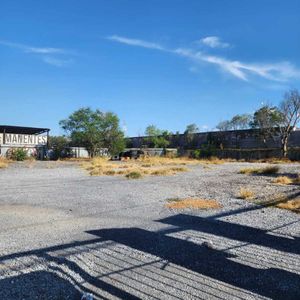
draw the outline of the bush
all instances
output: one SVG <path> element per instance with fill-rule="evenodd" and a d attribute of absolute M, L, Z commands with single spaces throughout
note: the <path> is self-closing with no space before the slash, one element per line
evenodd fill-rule
<path fill-rule="evenodd" d="M 71 155 L 70 154 L 67 149 L 68 149 L 69 145 L 69 141 L 66 137 L 62 136 L 50 136 L 49 139 L 49 148 L 52 150 L 50 150 L 48 155 L 50 156 L 49 159 L 51 159 L 56 160 L 60 158 L 68 157 Z"/>
<path fill-rule="evenodd" d="M 20 161 L 24 161 L 27 157 L 27 151 L 25 149 L 19 148 L 17 149 L 16 149 L 12 152 L 11 157 L 12 160 Z"/>
<path fill-rule="evenodd" d="M 136 171 L 133 171 L 129 173 L 126 175 L 127 180 L 128 179 L 138 179 L 142 177 L 142 174 L 140 172 Z"/>
<path fill-rule="evenodd" d="M 195 150 L 193 154 L 194 158 L 198 159 L 203 158 L 209 158 L 215 156 L 216 156 L 217 153 L 216 146 L 211 144 L 203 144 L 200 149 Z"/>

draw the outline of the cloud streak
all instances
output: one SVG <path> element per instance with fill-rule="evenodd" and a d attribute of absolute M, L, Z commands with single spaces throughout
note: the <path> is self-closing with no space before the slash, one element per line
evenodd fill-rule
<path fill-rule="evenodd" d="M 133 39 L 114 35 L 107 38 L 110 39 L 109 40 L 128 45 L 163 51 L 187 58 L 198 64 L 205 63 L 217 66 L 221 70 L 243 81 L 249 81 L 249 77 L 254 75 L 269 80 L 283 82 L 293 79 L 300 79 L 300 70 L 287 61 L 269 64 L 257 63 L 247 63 L 236 60 L 232 60 L 219 56 L 207 54 L 201 51 L 196 51 L 189 48 L 185 48 L 169 49 L 159 44 L 137 39 Z"/>
<path fill-rule="evenodd" d="M 34 47 L 18 43 L 15 43 L 7 41 L 0 40 L 0 44 L 4 46 L 5 46 L 22 50 L 22 51 L 27 53 L 46 54 L 65 54 L 66 52 L 65 50 L 60 48 L 42 47 Z"/>
<path fill-rule="evenodd" d="M 116 35 L 112 35 L 112 36 L 107 37 L 107 39 L 121 43 L 128 45 L 135 46 L 137 46 L 145 48 L 160 50 L 165 50 L 162 46 L 158 44 L 145 41 L 137 39 L 132 39 Z"/>
<path fill-rule="evenodd" d="M 228 43 L 222 42 L 220 38 L 216 36 L 207 36 L 209 37 L 202 38 L 199 42 L 202 44 L 207 46 L 211 48 L 226 48 L 230 46 L 230 44 Z"/>
<path fill-rule="evenodd" d="M 45 47 L 36 47 L 18 43 L 10 42 L 11 41 L 0 40 L 0 45 L 20 50 L 21 51 L 28 54 L 32 54 L 41 59 L 44 63 L 57 67 L 63 67 L 71 63 L 72 63 L 73 60 L 69 59 L 63 59 L 55 57 L 56 56 L 62 55 L 73 54 L 72 53 L 61 48 Z"/>
<path fill-rule="evenodd" d="M 66 60 L 60 59 L 59 59 L 52 57 L 48 56 L 44 56 L 42 59 L 45 63 L 58 67 L 63 67 L 73 62 L 72 61 L 71 59 Z"/>

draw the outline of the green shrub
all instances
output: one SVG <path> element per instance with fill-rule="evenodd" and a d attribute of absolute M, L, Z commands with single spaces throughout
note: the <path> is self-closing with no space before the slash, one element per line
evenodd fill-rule
<path fill-rule="evenodd" d="M 216 150 L 216 146 L 211 144 L 203 144 L 202 146 L 201 144 L 201 149 L 198 149 L 193 152 L 193 154 L 194 158 L 198 159 L 203 158 L 209 158 L 215 156 L 216 156 L 217 152 Z"/>
<path fill-rule="evenodd" d="M 133 171 L 129 173 L 126 175 L 127 180 L 128 179 L 138 179 L 142 177 L 142 174 L 141 173 L 136 171 Z"/>
<path fill-rule="evenodd" d="M 16 149 L 12 152 L 11 159 L 14 160 L 19 161 L 23 161 L 27 158 L 28 154 L 27 156 L 27 151 L 25 149 L 19 148 L 17 149 Z"/>

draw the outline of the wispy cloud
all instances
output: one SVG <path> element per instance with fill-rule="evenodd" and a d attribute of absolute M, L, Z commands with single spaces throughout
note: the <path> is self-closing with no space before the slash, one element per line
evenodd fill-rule
<path fill-rule="evenodd" d="M 54 57 L 47 56 L 43 56 L 42 59 L 45 63 L 58 67 L 63 67 L 73 62 L 72 61 L 71 59 L 66 60 L 54 58 Z"/>
<path fill-rule="evenodd" d="M 123 37 L 117 35 L 114 35 L 107 37 L 107 39 L 121 43 L 133 46 L 138 46 L 146 48 L 161 50 L 166 50 L 162 46 L 158 44 L 145 41 L 137 39 L 134 39 Z"/>
<path fill-rule="evenodd" d="M 0 44 L 7 47 L 16 48 L 28 53 L 47 54 L 65 54 L 66 52 L 65 50 L 60 48 L 42 47 L 36 47 L 30 46 L 23 44 L 0 40 Z"/>
<path fill-rule="evenodd" d="M 63 55 L 63 56 L 71 54 L 75 54 L 70 51 L 61 48 L 47 47 L 41 47 L 31 46 L 19 43 L 12 42 L 3 40 L 0 40 L 0 45 L 8 47 L 17 49 L 25 53 L 32 54 L 39 58 L 44 62 L 53 66 L 60 67 L 61 67 L 65 66 L 69 64 L 74 60 L 70 59 L 63 59 L 55 57 L 53 56 L 59 56 Z"/>
<path fill-rule="evenodd" d="M 219 37 L 215 36 L 210 36 L 203 38 L 198 41 L 202 44 L 212 48 L 226 48 L 230 46 L 230 44 L 228 43 L 223 42 Z"/>
<path fill-rule="evenodd" d="M 283 62 L 269 63 L 247 63 L 236 60 L 232 60 L 219 56 L 207 54 L 201 51 L 197 51 L 189 48 L 185 48 L 169 49 L 159 44 L 138 39 L 134 39 L 113 35 L 107 39 L 124 44 L 163 51 L 171 53 L 188 58 L 198 64 L 205 63 L 215 65 L 224 71 L 243 81 L 248 81 L 251 75 L 255 75 L 268 80 L 284 82 L 295 78 L 300 78 L 300 70 L 295 67 L 294 65 L 287 61 Z"/>

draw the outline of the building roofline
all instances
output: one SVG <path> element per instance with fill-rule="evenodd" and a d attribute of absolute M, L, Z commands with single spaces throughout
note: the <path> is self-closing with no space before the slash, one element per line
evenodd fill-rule
<path fill-rule="evenodd" d="M 49 128 L 28 127 L 22 126 L 1 125 L 0 126 L 0 133 L 4 133 L 21 134 L 31 134 L 36 135 L 41 134 L 47 132 L 51 131 L 50 130 Z"/>

